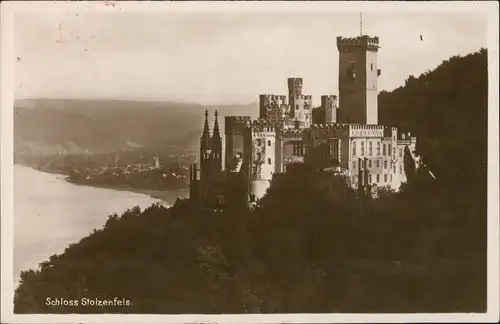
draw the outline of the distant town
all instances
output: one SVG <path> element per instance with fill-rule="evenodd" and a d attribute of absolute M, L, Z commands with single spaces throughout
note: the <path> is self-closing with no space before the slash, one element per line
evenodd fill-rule
<path fill-rule="evenodd" d="M 159 190 L 168 190 L 187 189 L 189 185 L 189 163 L 195 159 L 193 155 L 183 153 L 164 155 L 163 160 L 158 152 L 153 155 L 138 151 L 98 154 L 69 154 L 61 153 L 56 156 L 52 155 L 33 158 L 24 158 L 17 162 L 29 166 L 40 171 L 65 175 L 70 183 L 111 188 L 119 188 Z"/>

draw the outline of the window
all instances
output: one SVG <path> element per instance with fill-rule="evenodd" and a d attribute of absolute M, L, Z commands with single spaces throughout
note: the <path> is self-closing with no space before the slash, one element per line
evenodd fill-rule
<path fill-rule="evenodd" d="M 255 194 L 250 194 L 249 197 L 249 201 L 251 202 L 255 202 L 256 198 Z"/>
<path fill-rule="evenodd" d="M 355 157 L 356 155 L 356 142 L 353 142 L 352 151 L 352 156 Z"/>
<path fill-rule="evenodd" d="M 380 181 L 380 174 L 377 174 L 376 177 L 376 182 L 379 183 Z"/>
<path fill-rule="evenodd" d="M 392 145 L 390 143 L 388 146 L 388 150 L 387 155 L 390 156 L 391 149 Z"/>
<path fill-rule="evenodd" d="M 402 149 L 399 149 L 399 157 L 402 157 Z"/>
<path fill-rule="evenodd" d="M 380 167 L 380 160 L 376 160 L 376 166 L 379 167 Z"/>
<path fill-rule="evenodd" d="M 271 158 L 268 158 L 268 164 L 271 164 Z"/>
<path fill-rule="evenodd" d="M 393 147 L 393 152 L 394 156 L 396 153 L 396 149 L 397 148 Z"/>
<path fill-rule="evenodd" d="M 400 174 L 403 174 L 402 165 L 400 165 L 399 171 L 400 169 Z"/>
<path fill-rule="evenodd" d="M 261 153 L 259 153 L 261 152 L 257 153 L 257 160 L 260 161 L 261 161 Z"/>
<path fill-rule="evenodd" d="M 356 168 L 356 161 L 353 161 L 352 163 L 352 167 L 355 168 Z"/>
<path fill-rule="evenodd" d="M 368 162 L 368 167 L 372 168 L 370 167 L 372 167 L 372 162 L 370 159 Z"/>
<path fill-rule="evenodd" d="M 370 64 L 371 71 L 373 71 L 373 63 Z"/>
<path fill-rule="evenodd" d="M 372 178 L 372 174 L 369 174 L 369 182 L 371 183 L 373 181 Z"/>
<path fill-rule="evenodd" d="M 396 165 L 394 165 L 393 168 L 393 172 L 396 173 Z"/>
<path fill-rule="evenodd" d="M 364 142 L 361 142 L 361 156 L 364 156 Z"/>
<path fill-rule="evenodd" d="M 271 146 L 271 142 L 272 141 L 268 140 L 268 146 Z"/>
<path fill-rule="evenodd" d="M 372 154 L 372 142 L 371 141 L 367 144 L 369 144 L 369 156 L 373 155 Z"/>
<path fill-rule="evenodd" d="M 384 161 L 384 169 L 387 169 L 388 165 L 387 161 Z"/>
<path fill-rule="evenodd" d="M 261 146 L 261 139 L 257 139 L 257 146 Z"/>
<path fill-rule="evenodd" d="M 353 61 L 351 61 L 349 65 L 349 69 L 354 70 L 355 66 L 355 62 Z"/>
<path fill-rule="evenodd" d="M 386 144 L 384 144 L 383 147 L 383 154 L 385 157 L 386 153 Z"/>
<path fill-rule="evenodd" d="M 388 181 L 387 176 L 387 174 L 384 174 L 384 182 L 387 182 Z"/>
<path fill-rule="evenodd" d="M 299 108 L 299 105 L 296 105 L 296 110 L 300 109 Z"/>
<path fill-rule="evenodd" d="M 390 178 L 391 183 L 393 179 L 392 174 L 391 173 Z"/>

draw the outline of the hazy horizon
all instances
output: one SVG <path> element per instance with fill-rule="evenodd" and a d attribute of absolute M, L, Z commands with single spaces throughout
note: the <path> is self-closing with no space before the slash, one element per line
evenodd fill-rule
<path fill-rule="evenodd" d="M 80 12 L 74 11 L 36 12 L 17 13 L 15 21 L 15 54 L 18 58 L 15 69 L 15 100 L 56 99 L 110 100 L 191 103 L 205 105 L 229 105 L 252 104 L 258 101 L 258 94 L 287 94 L 286 78 L 294 76 L 302 77 L 304 81 L 304 92 L 313 96 L 313 105 L 318 105 L 322 94 L 338 94 L 338 51 L 336 45 L 336 36 L 354 37 L 360 34 L 359 13 L 184 13 Z M 486 16 L 476 13 L 363 13 L 363 34 L 380 37 L 381 47 L 378 58 L 382 74 L 379 80 L 379 91 L 390 91 L 401 86 L 409 75 L 418 76 L 428 70 L 433 70 L 445 60 L 457 55 L 464 56 L 487 47 Z"/>

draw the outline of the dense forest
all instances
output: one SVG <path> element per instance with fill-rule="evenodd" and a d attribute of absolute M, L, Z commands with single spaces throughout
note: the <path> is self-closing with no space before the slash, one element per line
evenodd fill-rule
<path fill-rule="evenodd" d="M 206 210 L 186 200 L 178 200 L 172 208 L 154 205 L 142 211 L 135 207 L 121 215 L 111 215 L 105 225 L 40 265 L 40 269 L 23 272 L 15 297 L 15 313 L 222 313 L 433 312 L 486 312 L 486 187 L 487 51 L 481 51 L 464 57 L 455 57 L 419 77 L 410 77 L 402 88 L 380 94 L 380 120 L 385 124 L 395 124 L 419 136 L 418 150 L 425 156 L 425 162 L 438 177 L 434 180 L 419 172 L 396 193 L 387 191 L 377 199 L 371 199 L 349 189 L 341 178 L 303 168 L 288 174 L 272 186 L 254 209 L 216 212 Z M 66 300 L 127 298 L 132 302 L 126 307 L 47 306 L 46 297 L 58 297 Z"/>

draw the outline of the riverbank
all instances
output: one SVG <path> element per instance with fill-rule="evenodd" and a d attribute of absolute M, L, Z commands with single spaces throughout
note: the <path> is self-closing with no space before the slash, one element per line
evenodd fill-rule
<path fill-rule="evenodd" d="M 102 228 L 108 219 L 109 215 L 120 214 L 127 210 L 137 206 L 144 210 L 157 202 L 166 201 L 165 205 L 172 205 L 178 196 L 182 197 L 184 193 L 168 192 L 163 194 L 162 200 L 150 197 L 155 193 L 139 192 L 113 188 L 99 188 L 82 185 L 76 185 L 66 181 L 66 175 L 43 172 L 23 165 L 14 165 L 14 204 L 13 208 L 14 252 L 14 272 L 13 283 L 16 288 L 20 278 L 21 271 L 26 271 L 30 269 L 38 269 L 38 265 L 53 255 L 62 253 L 71 244 L 77 243 L 83 238 L 88 236 L 93 230 Z"/>
<path fill-rule="evenodd" d="M 148 189 L 136 188 L 131 186 L 125 185 L 107 185 L 101 184 L 81 183 L 70 180 L 69 175 L 60 173 L 53 170 L 47 169 L 42 170 L 42 169 L 32 166 L 24 164 L 19 164 L 17 165 L 28 167 L 34 170 L 45 173 L 57 175 L 63 177 L 65 181 L 72 184 L 80 186 L 90 187 L 114 190 L 131 192 L 146 195 L 154 199 L 158 199 L 168 203 L 168 204 L 173 205 L 175 202 L 176 198 L 189 198 L 189 188 L 175 189 L 167 189 L 163 190 L 155 189 Z"/>
<path fill-rule="evenodd" d="M 146 195 L 154 199 L 158 199 L 166 202 L 172 206 L 175 202 L 175 198 L 187 198 L 189 195 L 189 188 L 171 190 L 165 189 L 167 190 L 144 189 L 136 188 L 130 186 L 124 185 L 113 186 L 111 185 L 84 184 L 76 182 L 70 180 L 68 176 L 64 176 L 66 181 L 75 185 L 82 186 L 114 190 L 131 192 Z"/>

